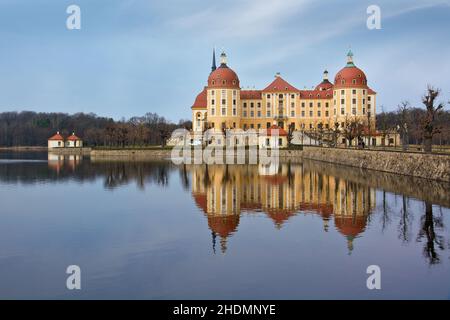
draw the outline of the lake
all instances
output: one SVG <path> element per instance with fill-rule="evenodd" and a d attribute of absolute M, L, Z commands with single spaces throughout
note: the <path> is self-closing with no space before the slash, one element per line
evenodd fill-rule
<path fill-rule="evenodd" d="M 45 153 L 0 153 L 0 299 L 291 299 L 450 299 L 450 192 L 449 184 L 310 161 L 282 163 L 269 169 L 256 165 L 195 165 L 177 166 L 168 161 L 142 162 L 108 161 L 71 156 L 56 156 Z M 71 264 L 81 268 L 81 290 L 66 289 L 67 268 Z M 380 266 L 381 290 L 368 290 L 366 283 L 368 277 L 367 268 L 372 265 Z"/>

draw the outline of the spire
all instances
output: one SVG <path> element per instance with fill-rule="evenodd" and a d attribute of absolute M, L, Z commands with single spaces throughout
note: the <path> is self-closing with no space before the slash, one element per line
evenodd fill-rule
<path fill-rule="evenodd" d="M 349 51 L 347 55 L 347 67 L 353 67 L 355 66 L 353 62 L 353 54 L 350 48 Z"/>
<path fill-rule="evenodd" d="M 328 72 L 326 69 L 323 74 L 323 81 L 328 81 Z"/>
<path fill-rule="evenodd" d="M 212 66 L 211 71 L 212 72 L 214 72 L 216 69 L 216 59 L 215 48 L 213 48 Z"/>

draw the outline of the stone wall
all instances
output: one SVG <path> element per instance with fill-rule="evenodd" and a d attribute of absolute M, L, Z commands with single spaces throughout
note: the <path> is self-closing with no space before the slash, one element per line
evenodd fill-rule
<path fill-rule="evenodd" d="M 305 147 L 302 153 L 303 158 L 362 168 L 411 176 L 441 181 L 450 182 L 450 155 L 441 155 L 418 153 L 408 153 L 388 151 L 368 150 L 342 149 L 314 147 Z"/>
<path fill-rule="evenodd" d="M 54 148 L 48 149 L 48 152 L 52 154 L 61 155 L 90 155 L 91 153 L 91 148 L 85 147 L 79 148 L 72 147 L 74 148 L 69 148 L 63 147 L 65 148 Z"/>
<path fill-rule="evenodd" d="M 92 159 L 105 159 L 118 160 L 122 159 L 127 160 L 146 160 L 159 159 L 170 158 L 171 154 L 171 149 L 138 149 L 134 150 L 130 149 L 113 149 L 109 150 L 105 149 L 103 150 L 99 150 L 93 149 L 90 154 Z"/>
<path fill-rule="evenodd" d="M 441 155 L 418 153 L 407 153 L 390 151 L 364 150 L 337 148 L 306 147 L 302 150 L 279 150 L 280 160 L 301 161 L 304 159 L 309 159 L 354 167 L 417 177 L 447 182 L 450 182 L 450 155 Z M 140 149 L 134 150 L 130 149 L 116 150 L 93 150 L 90 152 L 91 158 L 102 159 L 121 160 L 135 160 L 170 159 L 171 155 L 171 149 Z"/>

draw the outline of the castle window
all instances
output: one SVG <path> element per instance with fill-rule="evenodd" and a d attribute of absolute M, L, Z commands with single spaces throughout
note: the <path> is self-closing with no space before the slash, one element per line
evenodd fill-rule
<path fill-rule="evenodd" d="M 257 116 L 260 117 L 261 117 L 261 111 L 257 111 Z"/>
<path fill-rule="evenodd" d="M 313 111 L 311 111 L 313 110 L 309 111 L 309 116 L 312 117 L 313 117 Z"/>
<path fill-rule="evenodd" d="M 321 107 L 321 103 L 319 101 L 318 103 L 318 107 L 320 108 Z"/>
<path fill-rule="evenodd" d="M 222 84 L 225 85 L 226 84 L 226 80 L 222 80 Z"/>
<path fill-rule="evenodd" d="M 352 108 L 352 114 L 355 115 L 356 115 L 356 108 Z"/>
<path fill-rule="evenodd" d="M 215 114 L 215 108 L 212 108 L 211 111 L 211 115 L 214 116 Z"/>
<path fill-rule="evenodd" d="M 252 109 L 250 112 L 250 116 L 253 117 L 254 117 L 254 112 Z"/>
<path fill-rule="evenodd" d="M 309 104 L 310 109 L 311 108 L 313 108 L 313 103 L 311 101 Z"/>
<path fill-rule="evenodd" d="M 243 108 L 246 108 L 247 107 L 247 103 L 245 101 L 243 104 Z"/>
<path fill-rule="evenodd" d="M 317 115 L 318 113 L 318 117 L 321 117 L 321 111 L 318 111 Z"/>
<path fill-rule="evenodd" d="M 345 90 L 341 90 L 341 95 L 345 95 Z"/>
<path fill-rule="evenodd" d="M 267 98 L 270 99 L 271 95 L 269 94 L 267 94 Z"/>
<path fill-rule="evenodd" d="M 302 111 L 301 114 L 302 117 L 305 117 L 305 111 Z"/>
<path fill-rule="evenodd" d="M 221 101 L 223 106 L 224 105 L 226 104 L 226 99 L 222 99 Z"/>
<path fill-rule="evenodd" d="M 261 129 L 261 125 L 260 122 L 257 126 L 258 129 Z"/>
<path fill-rule="evenodd" d="M 295 99 L 295 95 L 293 93 L 291 96 L 292 99 Z"/>
<path fill-rule="evenodd" d="M 233 112 L 232 110 L 233 114 L 233 116 L 236 116 L 237 114 L 236 108 L 233 108 Z"/>
<path fill-rule="evenodd" d="M 356 79 L 353 79 L 352 82 L 352 84 L 356 84 Z"/>
<path fill-rule="evenodd" d="M 295 102 L 291 102 L 291 108 L 295 108 Z"/>
<path fill-rule="evenodd" d="M 236 80 L 233 80 L 232 84 L 233 83 L 234 86 L 236 84 Z"/>
<path fill-rule="evenodd" d="M 211 101 L 211 105 L 215 105 L 215 100 L 213 98 Z"/>
<path fill-rule="evenodd" d="M 329 111 L 327 111 L 329 110 L 325 111 L 325 116 L 328 117 L 329 115 Z"/>
<path fill-rule="evenodd" d="M 301 105 L 303 109 L 304 107 L 305 109 L 305 103 L 303 101 Z"/>
<path fill-rule="evenodd" d="M 222 116 L 225 116 L 226 114 L 226 108 L 222 108 L 221 110 L 222 112 Z"/>
<path fill-rule="evenodd" d="M 344 105 L 345 103 L 345 99 L 341 99 L 341 105 Z"/>
<path fill-rule="evenodd" d="M 362 102 L 363 106 L 365 103 L 365 99 L 363 99 Z"/>
<path fill-rule="evenodd" d="M 268 122 L 266 124 L 267 129 L 270 128 L 271 124 L 272 123 Z"/>
<path fill-rule="evenodd" d="M 325 104 L 326 108 L 329 108 L 329 103 L 327 101 Z"/>
<path fill-rule="evenodd" d="M 267 110 L 267 117 L 271 117 L 271 113 L 270 110 Z"/>
<path fill-rule="evenodd" d="M 250 104 L 251 109 L 252 108 L 254 108 L 254 103 L 252 101 Z"/>
<path fill-rule="evenodd" d="M 212 85 L 215 85 L 215 80 L 212 80 Z M 214 92 L 213 93 L 214 95 Z"/>
<path fill-rule="evenodd" d="M 345 80 L 341 80 L 341 84 L 345 84 Z"/>
<path fill-rule="evenodd" d="M 270 109 L 271 107 L 271 103 L 269 102 L 267 102 L 267 108 Z"/>
<path fill-rule="evenodd" d="M 356 90 L 354 90 L 356 89 L 352 90 L 352 92 L 355 96 L 356 94 Z"/>
<path fill-rule="evenodd" d="M 237 91 L 235 90 L 233 90 L 233 96 L 236 96 L 237 95 Z"/>
<path fill-rule="evenodd" d="M 293 110 L 291 110 L 291 117 L 295 117 L 295 111 Z"/>
<path fill-rule="evenodd" d="M 247 111 L 243 111 L 243 117 L 247 117 Z"/>
<path fill-rule="evenodd" d="M 365 114 L 365 108 L 362 108 L 362 112 L 364 116 Z"/>
<path fill-rule="evenodd" d="M 320 98 L 320 94 L 317 94 L 317 98 Z"/>
<path fill-rule="evenodd" d="M 257 104 L 258 109 L 259 108 L 261 108 L 261 103 L 259 101 Z"/>
<path fill-rule="evenodd" d="M 233 105 L 236 106 L 236 99 L 233 99 Z"/>
<path fill-rule="evenodd" d="M 356 104 L 356 99 L 352 99 L 352 104 Z"/>
<path fill-rule="evenodd" d="M 345 115 L 345 109 L 343 108 L 341 108 L 341 115 Z"/>
<path fill-rule="evenodd" d="M 371 101 L 371 96 L 368 96 L 368 101 Z"/>

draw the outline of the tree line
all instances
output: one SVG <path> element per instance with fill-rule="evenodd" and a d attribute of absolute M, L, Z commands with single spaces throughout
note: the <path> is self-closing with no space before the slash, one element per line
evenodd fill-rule
<path fill-rule="evenodd" d="M 91 146 L 123 147 L 153 145 L 164 145 L 174 129 L 181 128 L 191 129 L 192 125 L 190 120 L 181 120 L 176 124 L 171 122 L 155 113 L 148 113 L 140 117 L 133 117 L 127 120 L 123 119 L 117 121 L 111 118 L 101 117 L 94 114 L 77 113 L 72 115 L 64 113 L 40 113 L 29 111 L 21 112 L 6 112 L 0 113 L 0 147 L 25 146 L 46 146 L 48 138 L 58 131 L 66 137 L 73 132 L 83 140 L 85 145 Z"/>

